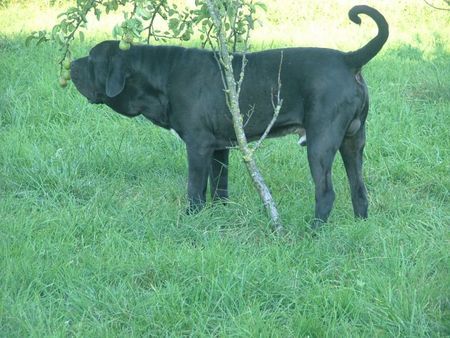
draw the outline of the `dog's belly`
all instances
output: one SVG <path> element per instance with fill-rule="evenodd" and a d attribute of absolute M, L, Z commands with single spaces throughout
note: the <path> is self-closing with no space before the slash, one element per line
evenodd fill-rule
<path fill-rule="evenodd" d="M 267 138 L 273 138 L 280 137 L 291 134 L 299 135 L 300 138 L 305 135 L 305 129 L 303 123 L 304 114 L 302 105 L 296 105 L 294 106 L 286 104 L 281 110 L 277 118 L 273 121 L 273 106 L 262 107 L 258 110 L 257 106 L 254 113 L 245 115 L 243 123 L 246 137 L 249 142 L 258 141 L 265 133 Z M 231 117 L 229 114 L 215 114 L 212 130 L 218 146 L 218 148 L 228 147 L 237 145 L 236 137 Z M 267 130 L 271 124 L 273 124 L 268 132 Z"/>
<path fill-rule="evenodd" d="M 290 124 L 292 125 L 280 126 L 273 126 L 265 137 L 270 138 L 275 138 L 282 137 L 288 135 L 298 135 L 300 140 L 305 139 L 306 135 L 306 131 L 304 127 L 300 124 Z M 215 149 L 222 149 L 230 147 L 234 147 L 238 145 L 235 134 L 234 135 L 234 130 L 230 130 L 225 136 L 224 133 L 215 134 Z M 256 134 L 246 132 L 247 141 L 251 142 L 255 142 L 259 141 L 265 132 L 264 130 Z"/>
<path fill-rule="evenodd" d="M 275 128 L 269 132 L 268 138 L 269 137 L 281 137 L 286 135 L 293 134 L 299 135 L 299 137 L 301 137 L 306 134 L 305 133 L 305 129 L 303 127 L 303 126 L 297 125 L 299 126 L 292 126 L 283 128 Z"/>

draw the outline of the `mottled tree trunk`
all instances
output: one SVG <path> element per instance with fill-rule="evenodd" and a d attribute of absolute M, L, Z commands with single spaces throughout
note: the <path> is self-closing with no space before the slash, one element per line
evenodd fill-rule
<path fill-rule="evenodd" d="M 280 234 L 283 230 L 282 223 L 274 200 L 269 189 L 266 184 L 260 171 L 256 163 L 254 155 L 254 149 L 249 146 L 244 130 L 243 118 L 240 111 L 239 100 L 240 87 L 244 75 L 245 61 L 243 61 L 241 72 L 241 78 L 239 82 L 236 82 L 232 66 L 232 57 L 228 50 L 227 41 L 222 27 L 222 23 L 219 11 L 213 0 L 207 0 L 208 8 L 215 27 L 217 31 L 218 44 L 219 64 L 224 70 L 224 83 L 228 106 L 232 115 L 234 130 L 237 138 L 239 149 L 242 154 L 243 159 L 254 185 L 258 192 L 266 210 L 271 220 L 274 231 Z M 274 108 L 274 113 L 275 119 L 279 110 L 280 105 Z"/>

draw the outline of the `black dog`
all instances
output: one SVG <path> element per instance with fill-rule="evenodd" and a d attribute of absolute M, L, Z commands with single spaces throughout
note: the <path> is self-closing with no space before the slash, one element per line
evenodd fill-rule
<path fill-rule="evenodd" d="M 365 142 L 365 123 L 368 111 L 368 98 L 367 89 L 361 74 L 361 67 L 378 53 L 388 38 L 388 24 L 379 12 L 367 6 L 356 6 L 349 11 L 349 19 L 360 25 L 359 14 L 366 14 L 374 20 L 378 27 L 378 35 L 361 49 L 346 53 L 330 49 L 314 48 L 288 48 L 249 53 L 240 99 L 241 112 L 248 113 L 245 129 L 248 139 L 255 140 L 261 136 L 272 119 L 274 97 L 279 85 L 278 78 L 280 74 L 283 104 L 279 116 L 268 136 L 281 136 L 289 133 L 306 134 L 308 159 L 315 186 L 315 226 L 328 219 L 335 198 L 331 178 L 332 165 L 336 152 L 340 151 L 348 176 L 355 216 L 366 218 L 368 206 L 367 195 L 362 175 L 362 155 Z M 204 206 L 208 175 L 213 199 L 227 199 L 229 146 L 237 144 L 229 111 L 226 103 L 221 72 L 214 53 L 210 51 L 170 46 L 134 46 L 128 51 L 119 50 L 118 41 L 105 41 L 94 47 L 88 56 L 74 61 L 71 66 L 71 75 L 76 88 L 92 103 L 105 104 L 121 114 L 132 117 L 142 114 L 156 125 L 176 131 L 186 144 L 189 170 L 188 187 L 189 211 L 195 211 Z M 238 79 L 242 61 L 242 54 L 235 54 L 232 61 Z"/>

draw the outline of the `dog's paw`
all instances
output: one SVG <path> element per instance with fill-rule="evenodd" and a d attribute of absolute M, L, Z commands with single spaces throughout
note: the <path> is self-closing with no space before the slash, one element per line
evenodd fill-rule
<path fill-rule="evenodd" d="M 322 225 L 326 222 L 320 219 L 316 218 L 312 220 L 310 224 L 310 229 L 315 232 L 322 228 Z"/>
<path fill-rule="evenodd" d="M 186 209 L 186 215 L 194 215 L 198 213 L 204 208 L 204 204 L 195 203 L 197 204 L 195 204 L 191 203 Z"/>

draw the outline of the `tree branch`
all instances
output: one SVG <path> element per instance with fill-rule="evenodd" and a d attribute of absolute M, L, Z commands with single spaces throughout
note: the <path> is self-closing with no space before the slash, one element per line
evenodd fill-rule
<path fill-rule="evenodd" d="M 150 41 L 150 39 L 151 35 L 152 37 L 152 32 L 154 21 L 156 17 L 157 13 L 158 15 L 159 10 L 163 3 L 163 1 L 161 1 L 155 9 L 155 10 L 151 18 L 149 26 L 145 29 L 148 29 L 147 39 L 146 40 L 148 45 Z"/>
<path fill-rule="evenodd" d="M 240 151 L 247 169 L 252 179 L 254 185 L 258 192 L 266 210 L 270 217 L 274 231 L 279 234 L 283 232 L 283 228 L 279 214 L 276 205 L 259 169 L 254 158 L 252 149 L 249 147 L 243 126 L 243 120 L 239 106 L 238 85 L 235 80 L 232 65 L 232 56 L 228 51 L 226 36 L 223 29 L 220 15 L 216 6 L 213 2 L 215 0 L 207 0 L 207 4 L 213 23 L 217 30 L 218 46 L 219 50 L 218 53 L 223 67 L 226 84 L 225 91 L 228 98 L 229 107 L 233 120 L 233 125 Z M 243 78 L 241 76 L 239 81 Z"/>
<path fill-rule="evenodd" d="M 425 3 L 429 6 L 437 10 L 441 10 L 450 11 L 450 8 L 444 8 L 435 6 L 427 1 L 428 0 L 424 0 Z M 449 5 L 450 7 L 450 1 L 443 0 Z"/>
<path fill-rule="evenodd" d="M 66 58 L 69 53 L 69 46 L 70 42 L 74 39 L 75 33 L 77 32 L 81 25 L 84 21 L 84 19 L 89 12 L 93 9 L 95 9 L 97 4 L 101 4 L 102 2 L 98 0 L 93 0 L 88 4 L 90 5 L 85 6 L 83 10 L 82 9 L 83 15 L 79 16 L 76 24 L 74 28 L 70 34 L 65 38 L 65 43 L 63 56 L 60 60 L 59 63 L 62 70 L 62 63 Z"/>
<path fill-rule="evenodd" d="M 282 106 L 283 100 L 280 96 L 281 92 L 281 71 L 283 60 L 283 51 L 281 51 L 280 56 L 280 62 L 278 74 L 278 89 L 276 97 L 277 97 L 277 104 L 276 106 L 273 100 L 273 92 L 271 96 L 272 106 L 274 110 L 274 114 L 270 122 L 265 131 L 261 137 L 257 142 L 253 148 L 253 151 L 256 151 L 260 146 L 266 137 L 267 137 L 275 122 L 278 117 L 280 111 Z"/>

